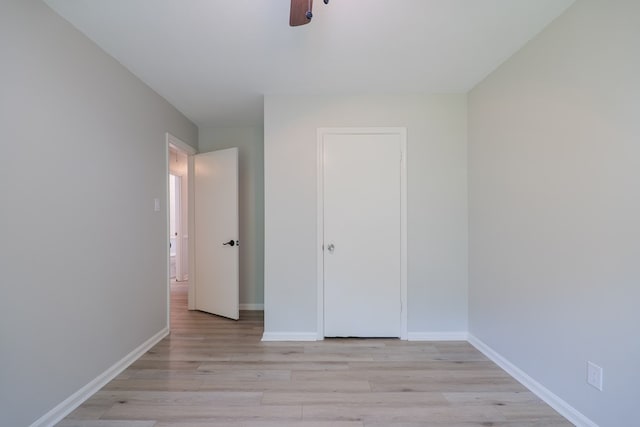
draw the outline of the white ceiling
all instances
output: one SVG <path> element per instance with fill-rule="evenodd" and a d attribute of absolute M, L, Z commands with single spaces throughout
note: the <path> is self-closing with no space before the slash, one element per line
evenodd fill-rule
<path fill-rule="evenodd" d="M 313 20 L 309 25 L 293 28 L 288 25 L 290 0 L 45 0 L 46 3 L 201 127 L 257 125 L 263 122 L 263 94 L 386 94 L 466 92 L 526 43 L 571 4 L 574 0 L 331 0 L 328 6 L 320 0 L 315 0 Z"/>

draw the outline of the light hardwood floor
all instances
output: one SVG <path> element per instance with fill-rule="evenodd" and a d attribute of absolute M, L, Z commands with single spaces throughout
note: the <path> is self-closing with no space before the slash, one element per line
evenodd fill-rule
<path fill-rule="evenodd" d="M 233 321 L 186 309 L 186 283 L 172 285 L 171 334 L 61 422 L 58 427 L 215 427 L 219 426 L 282 427 L 445 426 L 559 427 L 572 425 L 466 342 L 412 342 L 384 339 L 329 339 L 322 342 L 292 343 L 262 343 L 263 321 L 262 312 L 242 312 L 240 321 Z"/>

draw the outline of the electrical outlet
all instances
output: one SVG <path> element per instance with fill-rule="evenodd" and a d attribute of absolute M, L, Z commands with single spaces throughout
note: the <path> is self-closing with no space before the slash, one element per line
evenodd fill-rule
<path fill-rule="evenodd" d="M 589 361 L 587 363 L 587 382 L 598 390 L 602 391 L 603 387 L 603 369 L 599 366 Z"/>

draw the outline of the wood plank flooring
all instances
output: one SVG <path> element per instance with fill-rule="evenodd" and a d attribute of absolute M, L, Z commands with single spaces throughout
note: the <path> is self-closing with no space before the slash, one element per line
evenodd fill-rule
<path fill-rule="evenodd" d="M 419 426 L 448 427 L 498 426 L 505 427 L 556 427 L 572 425 L 466 342 L 412 342 L 384 339 L 331 339 L 320 342 L 294 343 L 260 342 L 263 330 L 262 312 L 242 312 L 240 322 L 186 310 L 186 283 L 172 285 L 171 334 L 57 425 L 61 427 L 216 427 L 220 426 L 243 427 L 375 427 L 384 426 L 415 427 Z"/>

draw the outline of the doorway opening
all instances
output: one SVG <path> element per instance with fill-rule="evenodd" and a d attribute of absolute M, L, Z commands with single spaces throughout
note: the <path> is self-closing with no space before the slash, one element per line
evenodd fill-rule
<path fill-rule="evenodd" d="M 170 173 L 169 178 L 169 234 L 170 270 L 169 278 L 177 282 L 181 282 L 187 280 L 186 270 L 182 269 L 182 251 L 180 235 L 182 234 L 177 231 L 182 228 L 180 210 L 181 212 L 181 177 Z"/>
<path fill-rule="evenodd" d="M 190 156 L 195 155 L 195 150 L 185 143 L 167 133 L 166 138 L 166 145 L 167 161 L 166 166 L 167 188 L 167 224 L 166 228 L 167 260 L 167 321 L 169 325 L 171 309 L 170 304 L 172 290 L 187 294 L 190 301 L 192 292 L 189 280 L 189 273 L 191 269 L 189 251 L 190 246 L 189 235 L 190 224 L 189 217 L 189 205 L 188 201 L 190 184 L 189 175 L 190 165 Z"/>

